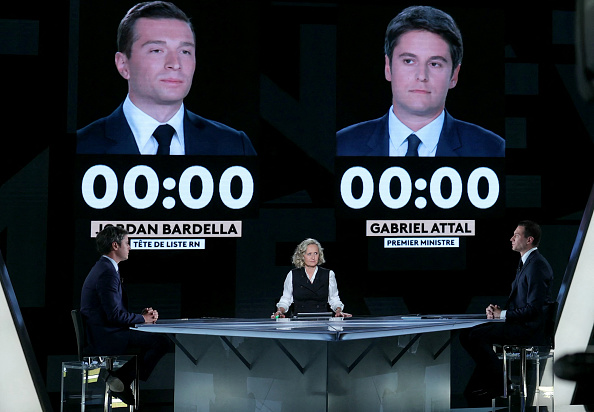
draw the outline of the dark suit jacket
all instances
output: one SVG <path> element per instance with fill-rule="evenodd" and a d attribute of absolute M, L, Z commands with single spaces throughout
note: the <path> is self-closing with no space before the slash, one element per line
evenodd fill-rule
<path fill-rule="evenodd" d="M 547 260 L 540 254 L 538 250 L 531 252 L 522 268 L 512 284 L 512 289 L 507 304 L 506 323 L 520 324 L 524 327 L 535 332 L 543 330 L 546 319 L 545 309 L 552 300 L 553 272 L 551 267 Z"/>
<path fill-rule="evenodd" d="M 83 285 L 81 296 L 81 312 L 85 326 L 87 338 L 87 347 L 84 351 L 90 355 L 113 355 L 124 354 L 128 343 L 129 327 L 146 321 L 141 314 L 130 313 L 127 308 L 127 299 L 121 283 L 119 275 L 111 261 L 105 257 L 101 257 L 90 271 Z"/>
<path fill-rule="evenodd" d="M 497 135 L 479 126 L 455 119 L 446 111 L 444 123 L 437 146 L 436 156 L 441 157 L 505 157 L 505 141 Z M 349 126 L 337 132 L 337 156 L 389 156 L 389 128 L 388 124 L 389 112 L 383 117 Z"/>
<path fill-rule="evenodd" d="M 256 155 L 255 150 L 246 134 L 214 121 L 207 120 L 187 110 L 184 117 L 184 134 L 185 154 L 190 155 Z M 124 115 L 123 108 L 121 104 L 113 113 L 106 117 L 98 120 L 85 127 L 77 132 L 77 154 L 140 154 L 132 132 Z"/>

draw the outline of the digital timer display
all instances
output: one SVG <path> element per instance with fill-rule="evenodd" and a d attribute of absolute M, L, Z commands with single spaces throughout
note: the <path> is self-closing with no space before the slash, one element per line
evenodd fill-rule
<path fill-rule="evenodd" d="M 164 189 L 170 191 L 175 189 L 176 184 L 179 188 L 178 193 L 180 200 L 185 207 L 191 209 L 201 209 L 208 205 L 214 196 L 215 188 L 213 177 L 206 167 L 194 165 L 185 169 L 181 174 L 178 182 L 172 177 L 165 178 L 162 183 Z M 112 205 L 119 193 L 118 177 L 112 168 L 102 164 L 90 167 L 83 175 L 81 187 L 81 193 L 86 204 L 90 207 L 96 209 L 103 209 Z M 154 205 L 159 196 L 160 180 L 156 171 L 148 165 L 138 165 L 132 167 L 126 174 L 123 180 L 122 191 L 128 205 L 136 209 L 145 209 Z M 231 209 L 241 209 L 245 207 L 252 201 L 254 192 L 254 180 L 249 170 L 241 166 L 230 166 L 221 175 L 218 186 L 218 192 L 221 200 L 225 206 Z M 234 178 L 238 178 L 241 182 L 241 194 L 235 198 L 231 192 L 231 185 Z M 106 188 L 101 197 L 96 196 L 95 183 L 98 178 L 104 179 Z M 192 194 L 191 187 L 193 179 L 199 179 L 202 187 L 201 193 L 196 197 Z M 172 209 L 176 204 L 175 197 L 167 196 L 162 200 L 162 204 L 165 209 Z M 148 190 L 140 197 L 137 192 L 137 179 L 144 179 Z"/>
<path fill-rule="evenodd" d="M 361 217 L 375 219 L 399 217 L 414 218 L 425 216 L 442 218 L 447 217 L 463 218 L 493 216 L 503 210 L 502 182 L 504 159 L 468 158 L 374 158 L 364 157 L 360 158 L 336 158 L 337 214 L 343 217 Z"/>
<path fill-rule="evenodd" d="M 381 175 L 379 182 L 379 196 L 385 206 L 391 209 L 399 209 L 407 205 L 413 195 L 413 186 L 410 174 L 402 167 L 393 166 L 385 170 Z M 354 209 L 359 209 L 365 207 L 371 202 L 374 192 L 374 186 L 373 177 L 368 170 L 360 166 L 353 166 L 342 175 L 340 186 L 341 197 L 346 205 Z M 456 206 L 461 200 L 464 190 L 464 185 L 458 171 L 451 167 L 441 167 L 435 171 L 431 177 L 429 185 L 431 201 L 438 207 L 442 209 L 450 209 Z M 470 174 L 466 187 L 468 199 L 476 208 L 487 209 L 493 206 L 499 197 L 499 179 L 493 170 L 485 167 L 479 167 Z M 361 179 L 363 187 L 362 195 L 358 198 L 354 197 L 352 191 L 353 180 L 357 177 Z M 397 198 L 393 197 L 390 190 L 391 182 L 394 178 L 398 179 L 401 189 Z M 485 178 L 488 185 L 487 197 L 479 196 L 478 185 L 481 178 Z M 414 188 L 419 191 L 427 189 L 427 180 L 420 178 L 414 182 Z M 416 208 L 423 209 L 428 205 L 425 197 L 417 197 L 414 202 Z M 442 192 L 442 183 L 444 179 L 448 180 L 452 189 L 446 198 Z"/>
<path fill-rule="evenodd" d="M 158 220 L 161 215 L 173 216 L 177 219 L 191 218 L 195 220 L 198 213 L 211 219 L 232 215 L 237 218 L 253 215 L 258 209 L 257 162 L 254 158 L 244 157 L 172 156 L 164 158 L 152 156 L 79 156 L 78 169 L 79 212 L 89 217 L 101 219 L 108 215 L 135 219 L 150 214 L 150 218 Z"/>

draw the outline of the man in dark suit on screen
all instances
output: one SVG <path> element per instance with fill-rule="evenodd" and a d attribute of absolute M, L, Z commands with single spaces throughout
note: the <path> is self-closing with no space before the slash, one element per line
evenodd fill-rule
<path fill-rule="evenodd" d="M 156 365 L 169 348 L 169 340 L 164 336 L 129 329 L 134 325 L 144 323 L 157 323 L 158 311 L 150 307 L 143 309 L 141 313 L 128 312 L 126 295 L 119 272 L 119 263 L 128 259 L 130 248 L 127 231 L 121 228 L 108 225 L 96 237 L 97 249 L 102 255 L 89 273 L 83 285 L 81 295 L 81 314 L 85 325 L 87 345 L 84 349 L 86 356 L 136 354 L 138 361 L 139 379 L 146 381 Z M 106 370 L 102 369 L 102 376 L 106 381 L 112 393 L 127 404 L 134 404 L 134 398 L 130 386 L 135 377 L 135 363 L 128 361 L 122 367 L 104 376 Z"/>
<path fill-rule="evenodd" d="M 459 30 L 452 17 L 438 9 L 426 6 L 413 6 L 404 10 L 389 23 L 385 38 L 385 77 L 391 84 L 393 103 L 389 111 L 381 118 L 349 126 L 337 132 L 337 156 L 350 156 L 501 157 L 505 156 L 505 141 L 495 134 L 476 125 L 455 119 L 445 110 L 445 102 L 448 91 L 455 86 L 458 80 L 463 51 L 462 38 Z"/>
<path fill-rule="evenodd" d="M 488 323 L 460 332 L 460 342 L 476 363 L 476 367 L 464 394 L 471 404 L 478 406 L 482 403 L 489 406 L 491 399 L 503 393 L 503 364 L 493 350 L 493 344 L 510 344 L 547 345 L 546 324 L 552 305 L 553 272 L 550 265 L 537 249 L 541 236 L 540 226 L 532 221 L 520 221 L 511 239 L 513 250 L 519 252 L 521 257 L 508 301 L 504 309 L 492 303 L 486 309 L 487 319 L 505 319 L 506 322 Z"/>
<path fill-rule="evenodd" d="M 203 118 L 185 109 L 183 102 L 190 90 L 196 65 L 195 34 L 190 20 L 184 12 L 170 2 L 154 1 L 138 4 L 129 10 L 120 23 L 118 30 L 118 51 L 115 57 L 116 69 L 128 83 L 128 94 L 124 102 L 110 115 L 94 122 L 77 132 L 77 154 L 153 154 L 192 155 L 257 155 L 247 135 L 220 123 Z"/>

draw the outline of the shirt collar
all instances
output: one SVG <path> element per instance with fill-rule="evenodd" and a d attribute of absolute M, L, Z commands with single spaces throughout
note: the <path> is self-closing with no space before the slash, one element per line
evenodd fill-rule
<path fill-rule="evenodd" d="M 418 149 L 420 156 L 431 157 L 435 156 L 437 146 L 441 132 L 445 119 L 445 111 L 442 111 L 438 117 L 418 131 L 414 132 L 400 121 L 393 111 L 393 106 L 391 106 L 389 112 L 389 120 L 390 156 L 405 156 L 408 144 L 406 140 L 410 134 L 414 133 L 421 141 Z"/>
<path fill-rule="evenodd" d="M 150 116 L 133 104 L 128 95 L 124 101 L 123 108 L 124 114 L 133 134 L 138 147 L 141 154 L 156 154 L 158 146 L 156 139 L 152 135 L 155 130 L 159 125 L 163 124 Z M 184 154 L 183 150 L 184 146 L 183 120 L 184 116 L 184 106 L 182 102 L 180 108 L 172 118 L 165 123 L 175 128 L 175 133 L 172 139 L 172 146 L 171 154 L 180 154 Z"/>
<path fill-rule="evenodd" d="M 318 270 L 318 266 L 316 266 L 314 270 L 314 272 L 311 278 L 311 282 L 313 283 L 313 281 L 314 281 Z M 306 268 L 307 267 L 303 266 L 304 271 L 305 271 L 307 277 L 307 275 Z"/>
<path fill-rule="evenodd" d="M 107 258 L 114 266 L 114 267 L 117 273 L 118 271 L 119 273 L 119 268 L 117 263 L 113 259 L 106 255 L 103 255 L 103 257 Z"/>
<path fill-rule="evenodd" d="M 533 247 L 533 248 L 529 250 L 523 255 L 522 255 L 521 259 L 523 264 L 525 264 L 528 257 L 533 251 L 537 250 L 537 247 Z"/>

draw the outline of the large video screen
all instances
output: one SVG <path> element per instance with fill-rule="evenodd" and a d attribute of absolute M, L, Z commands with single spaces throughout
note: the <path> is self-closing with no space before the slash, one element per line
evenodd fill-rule
<path fill-rule="evenodd" d="M 168 33 L 152 38 L 151 27 L 143 27 L 129 56 L 119 50 L 116 39 L 119 23 L 135 2 L 80 2 L 78 33 L 76 99 L 77 146 L 75 179 L 76 249 L 74 294 L 97 257 L 93 238 L 108 223 L 128 229 L 133 252 L 120 269 L 133 299 L 142 299 L 141 305 L 160 306 L 161 317 L 269 316 L 279 298 L 295 246 L 308 236 L 318 239 L 326 251 L 327 267 L 335 271 L 345 309 L 357 315 L 466 310 L 471 295 L 483 294 L 487 275 L 505 270 L 507 261 L 498 260 L 485 269 L 482 264 L 495 240 L 501 246 L 507 239 L 501 223 L 505 217 L 504 14 L 496 7 L 464 9 L 452 3 L 439 6 L 454 18 L 463 37 L 464 52 L 460 68 L 453 67 L 449 48 L 426 57 L 427 45 L 420 52 L 399 54 L 404 42 L 397 43 L 393 61 L 385 59 L 384 38 L 389 21 L 410 4 L 403 2 L 366 4 L 239 1 L 179 1 L 175 4 L 189 16 L 195 32 L 171 33 L 171 39 L 186 36 L 170 60 L 163 56 L 171 45 L 162 44 Z M 441 93 L 447 93 L 445 110 L 429 132 L 420 132 L 419 157 L 408 157 L 387 145 L 394 144 L 392 117 L 398 110 L 399 65 L 421 65 L 422 99 L 438 95 L 429 79 L 444 77 Z M 156 98 L 149 79 L 151 75 L 168 84 L 168 93 L 184 84 L 183 109 L 170 119 L 175 128 L 169 156 L 158 154 L 159 143 L 150 133 L 165 120 L 152 110 Z M 460 298 L 443 308 L 435 299 L 445 294 Z M 369 149 L 372 138 L 382 142 L 377 149 Z M 367 130 L 342 131 L 357 124 Z M 180 97 L 158 96 L 164 103 Z M 491 140 L 482 147 L 483 134 Z"/>

